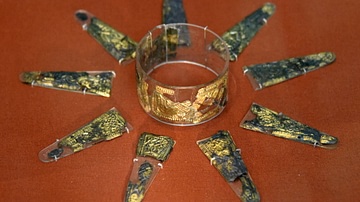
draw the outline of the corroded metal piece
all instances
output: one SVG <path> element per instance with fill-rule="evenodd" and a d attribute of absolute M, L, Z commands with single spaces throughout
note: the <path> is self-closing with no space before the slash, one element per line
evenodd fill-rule
<path fill-rule="evenodd" d="M 149 112 L 166 121 L 170 121 L 175 123 L 192 124 L 196 124 L 210 119 L 223 110 L 227 102 L 227 84 L 228 74 L 226 73 L 212 83 L 199 89 L 195 95 L 195 100 L 174 101 L 170 98 L 174 92 L 169 89 L 165 89 L 159 86 L 149 95 L 148 90 L 148 83 L 138 74 L 138 86 L 137 88 L 140 102 L 145 111 L 149 113 Z"/>
<path fill-rule="evenodd" d="M 197 143 L 200 148 L 209 159 L 211 162 L 218 170 L 224 178 L 228 181 L 233 181 L 243 174 L 247 173 L 246 167 L 240 155 L 232 138 L 229 133 L 230 132 L 224 131 L 217 131 L 219 132 L 209 138 L 202 140 Z"/>
<path fill-rule="evenodd" d="M 149 133 L 144 133 L 140 136 L 136 152 L 137 156 L 150 157 L 154 158 L 160 161 L 165 161 L 169 156 L 175 143 L 175 142 L 172 138 L 165 136 L 160 136 Z"/>
<path fill-rule="evenodd" d="M 162 20 L 163 24 L 182 23 L 187 23 L 187 21 L 185 11 L 183 5 L 183 1 L 181 0 L 163 0 L 163 15 Z M 181 26 L 180 31 L 179 29 L 180 34 L 179 41 L 179 45 L 190 45 L 190 38 L 188 30 L 186 26 Z"/>
<path fill-rule="evenodd" d="M 136 157 L 133 162 L 134 162 L 133 168 L 131 173 L 126 192 L 125 201 L 128 202 L 140 202 L 144 197 L 146 192 L 159 171 L 162 167 L 161 162 L 165 161 L 169 156 L 171 151 L 175 144 L 175 142 L 172 138 L 165 136 L 161 136 L 150 133 L 145 132 L 141 134 L 138 143 L 136 153 Z"/>
<path fill-rule="evenodd" d="M 122 136 L 124 132 L 129 132 L 129 125 L 123 117 L 119 113 L 115 108 L 113 108 L 79 129 L 63 138 L 57 141 L 44 149 L 39 153 L 39 157 L 41 161 L 47 162 L 59 159 L 69 155 L 73 153 L 78 152 L 87 148 L 97 143 L 107 140 L 111 140 L 118 137 Z"/>
<path fill-rule="evenodd" d="M 284 60 L 266 63 L 261 64 L 257 64 L 243 67 L 244 72 L 250 80 L 253 86 L 256 90 L 260 89 L 277 84 L 304 74 L 308 72 L 313 71 L 329 64 L 335 61 L 336 57 L 334 53 L 330 52 L 323 52 L 315 54 L 294 58 L 289 58 Z"/>
<path fill-rule="evenodd" d="M 34 86 L 40 86 L 42 87 L 58 89 L 81 93 L 88 94 L 98 95 L 106 97 L 110 97 L 110 93 L 112 85 L 112 80 L 115 76 L 115 72 L 111 71 L 97 72 L 90 72 L 92 71 L 84 72 L 67 72 L 63 71 L 55 72 L 46 72 L 35 71 L 31 72 L 25 72 L 20 75 L 20 80 L 25 83 Z"/>
<path fill-rule="evenodd" d="M 322 132 L 318 131 L 317 129 L 313 128 L 294 120 L 289 117 L 266 108 L 254 103 L 253 103 L 247 115 L 242 121 L 240 125 L 243 128 L 264 133 L 278 137 L 287 139 L 292 140 L 303 143 L 326 148 L 333 148 L 337 144 L 338 140 L 337 138 Z"/>
<path fill-rule="evenodd" d="M 187 21 L 185 11 L 183 5 L 183 0 L 163 0 L 163 20 L 162 18 L 163 24 L 182 23 L 187 23 Z"/>
<path fill-rule="evenodd" d="M 226 180 L 238 196 L 245 202 L 251 202 L 259 201 L 260 197 L 258 192 L 248 173 L 248 171 L 236 146 L 229 132 L 220 130 L 214 135 L 210 137 L 203 140 L 198 141 L 197 143 L 200 148 L 206 156 L 207 156 L 211 163 L 220 173 Z"/>
<path fill-rule="evenodd" d="M 86 30 L 96 41 L 104 47 L 106 51 L 112 55 L 120 63 L 131 60 L 135 58 L 136 52 L 137 43 L 126 35 L 116 30 L 87 11 L 83 10 L 80 10 L 75 13 L 76 18 L 82 26 L 84 30 Z"/>
<path fill-rule="evenodd" d="M 222 39 L 227 43 L 230 53 L 230 61 L 236 61 L 238 56 L 248 45 L 252 39 L 256 34 L 273 14 L 274 14 L 275 10 L 275 5 L 271 3 L 266 3 L 260 8 L 255 11 L 249 15 L 243 20 L 238 23 L 227 31 L 222 35 Z M 215 40 L 213 43 L 214 48 L 218 50 L 222 50 L 221 41 Z"/>
<path fill-rule="evenodd" d="M 146 161 L 145 161 L 138 167 L 137 174 L 138 178 L 135 182 L 129 181 L 126 192 L 125 201 L 126 202 L 141 202 L 145 195 L 146 189 L 149 185 L 151 183 L 151 179 L 153 174 L 154 168 L 152 164 Z"/>
<path fill-rule="evenodd" d="M 120 136 L 126 131 L 126 123 L 125 119 L 121 116 L 117 110 L 113 109 L 102 115 L 83 127 L 66 137 L 58 142 L 59 147 L 67 147 L 71 148 L 75 152 L 82 150 L 89 144 L 94 144 L 106 140 L 110 140 Z"/>
<path fill-rule="evenodd" d="M 47 156 L 48 156 L 48 158 L 52 159 L 56 159 L 60 158 L 60 157 L 62 154 L 64 150 L 62 149 L 64 148 L 57 148 L 49 152 Z"/>
<path fill-rule="evenodd" d="M 239 177 L 239 179 L 242 185 L 242 190 L 243 190 L 240 196 L 243 202 L 259 202 L 260 200 L 260 196 L 250 176 L 248 175 L 243 175 Z"/>

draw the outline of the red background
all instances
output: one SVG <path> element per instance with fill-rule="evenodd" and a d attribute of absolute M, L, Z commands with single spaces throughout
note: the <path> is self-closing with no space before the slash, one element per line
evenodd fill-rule
<path fill-rule="evenodd" d="M 273 0 L 278 9 L 266 26 L 257 34 L 237 62 L 230 64 L 229 104 L 221 115 L 208 123 L 191 127 L 177 127 L 162 124 L 145 114 L 137 101 L 134 62 L 126 66 L 121 66 L 80 27 L 73 15 L 77 9 L 86 9 L 115 28 L 127 34 L 137 41 L 149 30 L 161 23 L 162 1 L 91 0 L 87 1 L 71 0 L 27 0 L 19 1 L 1 0 L 0 5 L 0 43 L 1 47 L 0 100 L 1 111 L 0 116 L 0 198 L 4 201 L 122 201 L 130 174 L 138 137 L 144 131 L 171 136 L 177 142 L 171 155 L 147 192 L 144 201 L 239 201 L 229 186 L 196 145 L 196 141 L 210 136 L 221 129 L 230 131 L 236 144 L 242 151 L 242 156 L 261 195 L 262 201 L 355 201 L 360 198 L 359 121 L 360 76 L 359 37 L 360 2 L 353 0 L 334 1 L 284 0 Z M 112 107 L 116 107 L 133 126 L 135 130 L 119 138 L 98 145 L 53 163 L 41 163 L 37 156 L 40 150 L 95 118 Z M 339 138 L 340 142 L 336 150 L 328 150 L 272 137 L 240 128 L 239 124 L 253 101 Z M 111 98 L 106 98 L 28 86 L 19 82 L 19 73 L 32 70 L 53 71 L 65 70 L 70 71 L 114 70 L 116 74 Z M 330 50 L 337 55 L 337 60 L 331 65 L 290 81 L 255 92 L 241 70 L 244 65 L 273 61 L 286 58 L 306 55 Z M 264 4 L 264 1 L 213 0 L 184 1 L 188 22 L 204 26 L 220 34 Z"/>

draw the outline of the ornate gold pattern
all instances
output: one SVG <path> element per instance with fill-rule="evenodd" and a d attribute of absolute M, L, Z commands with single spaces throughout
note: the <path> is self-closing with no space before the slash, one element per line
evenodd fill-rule
<path fill-rule="evenodd" d="M 154 158 L 160 161 L 165 161 L 169 156 L 172 149 L 175 144 L 175 142 L 172 138 L 165 136 L 159 136 L 151 133 L 147 133 L 145 132 L 140 136 L 139 140 L 136 153 L 137 153 L 137 156 L 141 156 L 146 157 L 146 156 Z"/>
<path fill-rule="evenodd" d="M 337 138 L 327 134 L 319 131 L 306 125 L 296 121 L 286 116 L 281 113 L 276 113 L 276 112 L 261 106 L 257 104 L 253 103 L 249 111 L 248 116 L 252 116 L 249 118 L 245 117 L 240 126 L 247 129 L 260 132 L 282 138 L 293 140 L 299 142 L 327 148 L 332 148 L 329 146 L 335 146 L 339 140 Z"/>
<path fill-rule="evenodd" d="M 146 161 L 140 165 L 137 171 L 137 174 L 138 178 L 136 182 L 129 182 L 127 187 L 125 199 L 125 202 L 141 202 L 145 195 L 146 189 L 151 181 L 152 176 L 154 172 L 153 171 L 154 169 L 152 164 Z"/>
<path fill-rule="evenodd" d="M 135 59 L 137 43 L 130 38 L 126 35 L 116 30 L 107 24 L 97 18 L 90 13 L 84 10 L 76 11 L 75 17 L 83 24 L 83 28 L 86 29 L 89 34 L 95 38 L 97 42 L 103 46 L 107 51 L 109 53 L 116 59 L 121 63 L 127 60 Z"/>
<path fill-rule="evenodd" d="M 226 42 L 230 52 L 230 61 L 236 61 L 238 56 L 249 44 L 253 37 L 257 34 L 264 24 L 266 24 L 267 20 L 274 14 L 275 10 L 275 5 L 271 3 L 266 3 L 260 8 L 253 12 L 240 22 L 235 25 L 227 31 L 222 35 L 222 39 Z M 220 40 L 216 40 L 212 43 L 215 49 L 221 51 L 224 49 Z"/>
<path fill-rule="evenodd" d="M 161 93 L 162 94 L 174 95 L 175 91 L 174 90 L 159 86 L 154 87 L 156 88 L 156 91 Z"/>
<path fill-rule="evenodd" d="M 138 72 L 136 72 L 137 86 L 137 92 L 139 100 L 140 103 L 142 107 L 147 113 L 151 111 L 150 103 L 148 93 L 148 87 L 149 87 L 148 83 L 144 81 Z"/>
<path fill-rule="evenodd" d="M 271 86 L 299 76 L 311 71 L 315 70 L 332 63 L 336 58 L 335 54 L 331 52 L 322 52 L 320 53 L 314 54 L 301 57 L 290 58 L 283 60 L 272 62 L 252 65 L 243 67 L 244 71 L 252 82 L 255 89 L 261 89 L 265 87 Z"/>
<path fill-rule="evenodd" d="M 256 188 L 249 175 L 247 169 L 235 144 L 229 132 L 227 131 L 219 131 L 211 137 L 198 141 L 197 143 L 200 148 L 206 156 L 207 156 L 211 163 L 229 183 L 235 182 L 238 178 L 242 185 L 241 192 L 239 195 L 243 201 L 250 202 L 260 201 L 259 193 L 257 192 Z M 232 187 L 234 191 L 237 190 Z"/>
<path fill-rule="evenodd" d="M 227 85 L 228 73 L 226 73 L 212 83 L 198 90 L 194 101 L 187 100 L 179 102 L 174 102 L 169 96 L 175 93 L 172 89 L 168 89 L 160 86 L 156 86 L 152 94 L 149 97 L 148 90 L 148 83 L 142 78 L 138 77 L 138 93 L 140 102 L 145 111 L 153 114 L 157 117 L 159 117 L 164 120 L 179 123 L 195 124 L 210 119 L 216 115 L 225 107 L 227 99 Z"/>
<path fill-rule="evenodd" d="M 58 148 L 62 148 L 66 147 L 71 148 L 73 152 L 77 152 L 85 149 L 88 145 L 92 145 L 99 142 L 106 140 L 110 140 L 120 136 L 126 131 L 128 130 L 125 119 L 122 117 L 116 109 L 112 109 L 102 115 L 73 133 L 62 139 L 58 142 Z"/>
<path fill-rule="evenodd" d="M 125 201 L 128 202 L 140 202 L 144 197 L 146 191 L 155 177 L 157 173 L 162 166 L 160 162 L 167 160 L 176 142 L 172 138 L 165 136 L 161 136 L 150 133 L 145 132 L 141 134 L 138 143 L 136 153 L 137 156 L 134 160 L 134 164 L 133 168 L 127 188 L 126 192 Z"/>
<path fill-rule="evenodd" d="M 100 72 L 67 72 L 63 71 L 55 72 L 42 72 L 34 71 L 32 72 L 25 72 L 21 74 L 20 79 L 23 83 L 29 84 L 33 86 L 40 86 L 42 87 L 58 89 L 81 93 L 88 94 L 98 95 L 106 97 L 110 97 L 110 93 L 112 85 L 112 80 L 115 75 L 114 71 Z"/>

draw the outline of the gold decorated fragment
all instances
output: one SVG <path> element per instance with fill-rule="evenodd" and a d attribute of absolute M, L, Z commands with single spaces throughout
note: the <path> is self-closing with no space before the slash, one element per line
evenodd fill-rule
<path fill-rule="evenodd" d="M 247 115 L 241 123 L 240 126 L 247 129 L 260 132 L 278 137 L 312 145 L 317 146 L 328 148 L 337 144 L 338 140 L 337 138 L 317 130 L 318 129 L 313 128 L 294 120 L 291 118 L 266 108 L 255 103 L 253 103 Z"/>
<path fill-rule="evenodd" d="M 34 86 L 38 86 L 48 88 L 58 89 L 87 94 L 97 95 L 106 97 L 110 97 L 110 94 L 112 85 L 112 81 L 115 76 L 115 72 L 111 71 L 97 72 L 93 71 L 85 72 L 68 72 L 64 71 L 52 72 L 46 72 L 34 71 L 32 72 L 26 72 L 22 73 L 20 77 L 21 81 L 27 84 Z"/>
<path fill-rule="evenodd" d="M 75 153 L 84 149 L 88 146 L 105 140 L 110 140 L 120 136 L 127 130 L 126 120 L 122 117 L 116 109 L 112 109 L 102 115 L 73 133 L 62 139 L 58 143 L 58 147 L 61 148 L 66 147 L 71 148 Z"/>
<path fill-rule="evenodd" d="M 137 156 L 150 157 L 154 158 L 160 161 L 165 161 L 169 156 L 175 144 L 175 142 L 172 138 L 165 136 L 161 136 L 150 133 L 145 132 L 140 136 L 136 152 Z"/>

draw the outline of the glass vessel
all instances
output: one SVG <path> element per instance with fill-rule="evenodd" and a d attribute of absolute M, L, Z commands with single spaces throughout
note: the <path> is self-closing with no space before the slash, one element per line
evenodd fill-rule
<path fill-rule="evenodd" d="M 215 33 L 207 28 L 196 25 L 184 23 L 158 25 L 145 35 L 138 45 L 136 55 L 137 91 L 140 103 L 144 110 L 152 117 L 161 122 L 172 125 L 182 126 L 197 125 L 208 121 L 219 115 L 223 110 L 226 105 L 228 98 L 228 78 L 229 52 L 226 43 Z"/>

